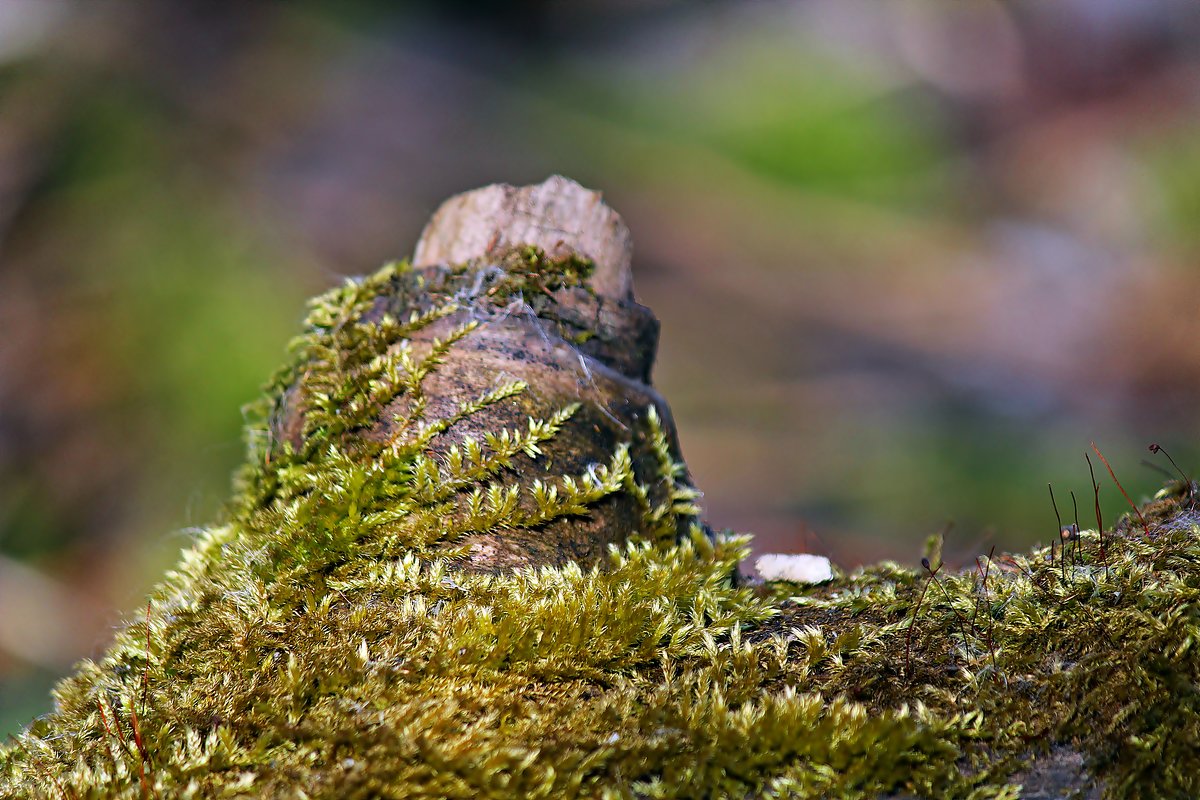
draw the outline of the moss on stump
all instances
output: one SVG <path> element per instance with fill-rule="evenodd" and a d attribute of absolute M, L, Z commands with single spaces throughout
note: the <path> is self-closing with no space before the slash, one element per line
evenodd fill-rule
<path fill-rule="evenodd" d="M 640 375 L 612 366 L 607 387 L 536 381 L 542 366 L 581 357 L 602 316 L 574 313 L 591 299 L 588 260 L 514 245 L 453 266 L 394 266 L 318 298 L 288 365 L 270 384 L 248 429 L 249 457 L 225 522 L 205 530 L 98 661 L 86 661 L 55 690 L 56 710 L 0 749 L 0 798 L 856 797 L 1024 797 L 1179 797 L 1200 795 L 1200 518 L 1194 485 L 1171 485 L 1146 509 L 1147 525 L 1083 532 L 1066 549 L 982 559 L 977 569 L 949 573 L 881 564 L 816 587 L 739 585 L 735 572 L 748 540 L 702 529 L 665 409 Z M 513 316 L 529 322 L 517 339 L 536 342 L 530 373 L 498 368 L 489 330 L 508 336 Z M 449 380 L 448 375 L 476 374 L 487 363 L 492 382 Z"/>

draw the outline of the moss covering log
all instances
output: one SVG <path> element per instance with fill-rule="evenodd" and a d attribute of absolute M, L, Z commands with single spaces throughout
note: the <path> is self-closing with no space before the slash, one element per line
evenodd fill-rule
<path fill-rule="evenodd" d="M 703 528 L 665 405 L 649 386 L 649 361 L 624 349 L 653 354 L 653 326 L 611 268 L 628 246 L 597 247 L 585 236 L 537 237 L 565 227 L 555 223 L 478 238 L 468 252 L 419 247 L 417 264 L 397 263 L 317 298 L 286 365 L 270 382 L 247 427 L 248 456 L 225 520 L 204 530 L 98 660 L 84 662 L 55 691 L 56 709 L 0 748 L 0 798 L 799 797 L 1183 797 L 1200 795 L 1200 515 L 1195 484 L 1173 483 L 1143 509 L 1147 524 L 1081 532 L 1066 545 L 985 559 L 965 571 L 882 563 L 813 587 L 782 583 L 746 586 L 736 576 L 748 539 Z M 556 178 L 552 187 L 490 189 L 490 209 L 550 210 L 563 192 L 616 232 L 615 216 L 577 186 Z"/>

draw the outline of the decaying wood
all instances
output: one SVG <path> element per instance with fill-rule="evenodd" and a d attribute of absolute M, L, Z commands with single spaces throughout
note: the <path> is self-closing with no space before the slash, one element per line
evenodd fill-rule
<path fill-rule="evenodd" d="M 417 246 L 412 264 L 423 288 L 414 298 L 410 287 L 382 297 L 369 315 L 405 318 L 426 306 L 464 262 L 480 278 L 472 283 L 481 290 L 463 296 L 461 309 L 414 334 L 409 343 L 417 357 L 464 322 L 475 321 L 480 326 L 449 352 L 444 363 L 423 382 L 428 418 L 452 416 L 457 408 L 507 381 L 522 380 L 530 387 L 521 396 L 471 415 L 435 441 L 430 450 L 439 456 L 468 437 L 481 442 L 487 432 L 526 428 L 529 418 L 544 419 L 572 403 L 582 404 L 544 454 L 534 458 L 519 454 L 507 479 L 529 486 L 536 480 L 554 482 L 566 475 L 580 475 L 609 460 L 620 443 L 629 442 L 636 477 L 652 489 L 651 502 L 663 502 L 666 488 L 656 477 L 660 467 L 647 439 L 647 410 L 656 407 L 676 458 L 681 460 L 669 407 L 649 382 L 659 334 L 657 318 L 633 299 L 629 232 L 618 215 L 596 193 L 557 175 L 535 186 L 494 185 L 453 197 L 434 213 Z M 623 491 L 604 500 L 586 516 L 560 518 L 534 531 L 496 531 L 469 536 L 467 568 L 491 570 L 577 561 L 594 564 L 609 547 L 641 532 L 643 511 L 633 496 Z M 534 305 L 521 298 L 499 308 L 482 289 L 499 259 L 525 245 L 538 246 L 553 260 L 578 255 L 595 264 L 586 286 L 560 287 Z M 289 391 L 274 431 L 276 438 L 300 446 L 304 399 Z M 409 410 L 410 398 L 402 395 L 385 408 L 371 429 L 352 434 L 377 441 L 397 436 L 394 420 Z"/>
<path fill-rule="evenodd" d="M 532 245 L 539 247 L 552 257 L 575 254 L 591 260 L 597 268 L 591 279 L 592 289 L 598 294 L 611 299 L 632 300 L 632 242 L 628 229 L 618 214 L 603 202 L 601 195 L 561 176 L 553 176 L 540 184 L 519 187 L 503 184 L 495 184 L 455 196 L 444 202 L 427 224 L 415 248 L 413 262 L 416 267 L 457 263 L 502 252 L 515 246 Z"/>

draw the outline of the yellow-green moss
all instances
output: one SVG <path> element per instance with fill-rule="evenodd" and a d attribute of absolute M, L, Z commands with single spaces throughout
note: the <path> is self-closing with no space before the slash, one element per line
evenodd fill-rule
<path fill-rule="evenodd" d="M 514 454 L 539 455 L 574 409 L 430 458 L 426 447 L 456 420 L 408 419 L 412 435 L 377 443 L 344 437 L 401 392 L 419 396 L 423 378 L 471 327 L 465 326 L 417 360 L 399 342 L 453 307 L 457 290 L 427 293 L 408 320 L 368 319 L 378 293 L 412 286 L 413 275 L 400 264 L 317 299 L 289 366 L 272 382 L 248 431 L 249 458 L 227 521 L 204 531 L 98 662 L 85 662 L 55 690 L 56 710 L 0 750 L 0 797 L 297 797 L 882 797 L 894 792 L 929 797 L 1016 797 L 1011 778 L 1020 760 L 1063 744 L 1086 755 L 1089 773 L 1116 798 L 1200 795 L 1200 660 L 1200 549 L 1191 486 L 1166 491 L 1151 515 L 1151 532 L 1108 532 L 1084 532 L 1065 558 L 1043 549 L 958 573 L 917 571 L 886 563 L 808 591 L 782 583 L 751 590 L 731 579 L 747 540 L 698 530 L 676 542 L 676 523 L 695 512 L 653 413 L 646 416 L 670 499 L 653 505 L 620 446 L 590 471 L 529 489 L 531 503 L 515 503 L 509 470 Z M 445 544 L 469 531 L 536 526 L 622 492 L 642 499 L 649 532 L 589 570 L 574 564 L 491 575 L 459 570 Z M 281 394 L 299 381 L 312 398 L 299 448 L 271 441 L 269 419 Z M 585 269 L 557 267 L 531 254 L 489 276 L 502 296 L 526 282 L 578 282 Z M 516 398 L 526 387 L 514 382 L 459 410 L 459 418 Z"/>

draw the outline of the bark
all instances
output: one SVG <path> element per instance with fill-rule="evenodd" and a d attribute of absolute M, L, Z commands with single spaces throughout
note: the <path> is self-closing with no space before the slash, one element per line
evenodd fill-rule
<path fill-rule="evenodd" d="M 663 422 L 675 461 L 682 461 L 668 404 L 649 383 L 660 326 L 650 310 L 633 300 L 630 234 L 620 217 L 594 192 L 556 175 L 534 186 L 493 185 L 450 198 L 435 212 L 416 246 L 413 266 L 418 284 L 398 283 L 381 295 L 363 320 L 404 319 L 453 295 L 461 308 L 414 334 L 409 343 L 421 353 L 465 323 L 475 321 L 480 327 L 448 353 L 443 364 L 425 379 L 424 396 L 430 418 L 444 417 L 508 379 L 522 380 L 530 389 L 513 403 L 492 406 L 459 422 L 431 448 L 440 458 L 469 439 L 480 441 L 491 431 L 524 429 L 530 419 L 543 419 L 574 403 L 582 403 L 548 454 L 518 457 L 512 472 L 526 486 L 567 474 L 581 474 L 607 461 L 620 443 L 629 443 L 636 480 L 647 484 L 652 504 L 666 502 L 655 456 L 647 440 L 646 413 L 653 406 Z M 488 570 L 579 562 L 594 564 L 609 547 L 644 533 L 643 510 L 632 495 L 623 493 L 607 498 L 591 514 L 559 519 L 534 531 L 498 530 L 468 536 L 470 567 Z M 529 247 L 538 248 L 552 264 L 577 259 L 591 264 L 582 285 L 549 286 L 532 265 L 527 290 L 497 303 L 498 278 L 513 271 L 513 258 Z M 288 392 L 276 426 L 276 438 L 300 447 L 304 426 L 305 393 L 300 386 Z M 400 436 L 394 421 L 411 409 L 412 397 L 405 394 L 391 403 L 370 426 L 351 435 L 376 442 Z M 690 519 L 677 532 L 685 535 Z"/>

